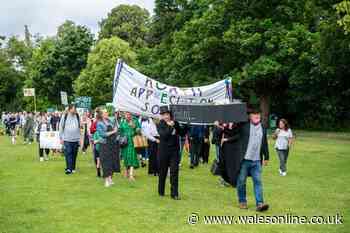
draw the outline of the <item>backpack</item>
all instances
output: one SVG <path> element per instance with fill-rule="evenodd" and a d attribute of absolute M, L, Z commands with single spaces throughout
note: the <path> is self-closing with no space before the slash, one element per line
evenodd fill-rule
<path fill-rule="evenodd" d="M 63 127 L 63 132 L 65 128 L 65 127 L 68 114 L 67 112 L 64 116 Z M 75 113 L 77 118 L 78 124 L 79 129 L 80 127 L 80 118 L 78 113 Z"/>

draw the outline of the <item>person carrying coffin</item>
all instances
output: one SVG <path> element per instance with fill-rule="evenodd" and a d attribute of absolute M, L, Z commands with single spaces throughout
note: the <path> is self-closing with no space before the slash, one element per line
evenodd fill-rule
<path fill-rule="evenodd" d="M 178 189 L 179 160 L 180 160 L 179 152 L 180 148 L 179 143 L 179 136 L 184 136 L 188 130 L 188 126 L 180 126 L 178 122 L 172 119 L 172 115 L 168 107 L 169 106 L 161 106 L 160 111 L 161 119 L 157 127 L 160 139 L 159 148 L 159 175 L 158 192 L 160 196 L 164 196 L 165 192 L 165 185 L 169 166 L 170 168 L 171 197 L 171 198 L 175 200 L 180 200 Z"/>

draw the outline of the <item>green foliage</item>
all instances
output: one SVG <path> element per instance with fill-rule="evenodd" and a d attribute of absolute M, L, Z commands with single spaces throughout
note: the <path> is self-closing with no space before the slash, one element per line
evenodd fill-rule
<path fill-rule="evenodd" d="M 100 40 L 89 55 L 87 65 L 75 82 L 74 87 L 76 95 L 91 96 L 93 106 L 99 106 L 112 101 L 112 89 L 115 67 L 118 58 L 122 59 L 127 63 L 133 66 L 136 60 L 136 54 L 133 52 L 128 43 L 116 37 L 112 37 L 112 38 Z"/>
<path fill-rule="evenodd" d="M 118 37 L 128 42 L 132 47 L 136 47 L 138 48 L 146 46 L 147 35 L 148 33 L 149 13 L 147 10 L 140 7 L 136 5 L 120 5 L 112 9 L 107 18 L 102 20 L 99 24 L 100 24 L 101 30 L 99 34 L 99 40 L 103 39 L 110 38 L 114 36 Z"/>
<path fill-rule="evenodd" d="M 73 95 L 73 90 L 72 85 L 75 79 L 79 76 L 80 72 L 86 65 L 87 57 L 93 42 L 93 37 L 89 30 L 85 26 L 75 25 L 72 21 L 67 21 L 58 28 L 57 36 L 41 40 L 38 47 L 34 50 L 33 57 L 29 66 L 29 76 L 30 78 L 25 85 L 36 88 L 39 98 L 47 97 L 47 98 L 50 103 L 55 105 L 60 104 L 60 91 L 66 91 L 69 95 Z"/>
<path fill-rule="evenodd" d="M 336 5 L 335 7 L 337 12 L 341 18 L 337 21 L 339 25 L 343 27 L 346 34 L 350 32 L 350 1 L 346 0 L 343 1 L 337 4 Z"/>

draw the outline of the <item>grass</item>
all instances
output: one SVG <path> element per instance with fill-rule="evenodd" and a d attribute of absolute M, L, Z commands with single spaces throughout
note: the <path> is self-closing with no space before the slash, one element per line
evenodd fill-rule
<path fill-rule="evenodd" d="M 307 216 L 321 215 L 326 216 L 340 213 L 344 219 L 343 225 L 206 225 L 201 217 L 198 225 L 189 225 L 186 218 L 192 213 L 197 213 L 201 216 L 208 215 L 254 215 L 254 198 L 250 178 L 247 187 L 249 211 L 242 211 L 237 208 L 236 189 L 219 186 L 217 178 L 209 173 L 210 166 L 201 165 L 198 169 L 192 170 L 188 168 L 187 159 L 183 159 L 183 165 L 180 171 L 180 186 L 181 201 L 172 201 L 169 196 L 169 186 L 165 199 L 157 196 L 157 178 L 148 176 L 144 167 L 137 170 L 136 182 L 130 183 L 120 175 L 115 178 L 116 186 L 107 189 L 103 187 L 103 181 L 95 177 L 95 172 L 90 154 L 84 156 L 80 154 L 78 164 L 79 172 L 71 176 L 63 175 L 64 161 L 61 157 L 52 158 L 49 162 L 38 163 L 37 145 L 22 145 L 20 140 L 16 146 L 11 145 L 8 137 L 0 136 L 0 233 L 92 233 L 137 232 L 209 232 L 349 232 L 350 206 L 350 134 L 339 134 L 298 132 L 298 137 L 290 155 L 288 176 L 282 178 L 278 174 L 278 160 L 271 143 L 270 147 L 271 159 L 269 166 L 265 168 L 263 174 L 264 198 L 272 207 L 265 215 L 271 216 L 289 214 Z"/>

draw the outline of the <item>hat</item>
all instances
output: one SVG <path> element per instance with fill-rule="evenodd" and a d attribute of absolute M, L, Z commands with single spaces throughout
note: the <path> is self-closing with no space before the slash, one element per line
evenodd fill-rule
<path fill-rule="evenodd" d="M 166 104 L 165 106 L 161 106 L 160 109 L 160 113 L 161 115 L 167 113 L 171 113 L 168 106 Z"/>

